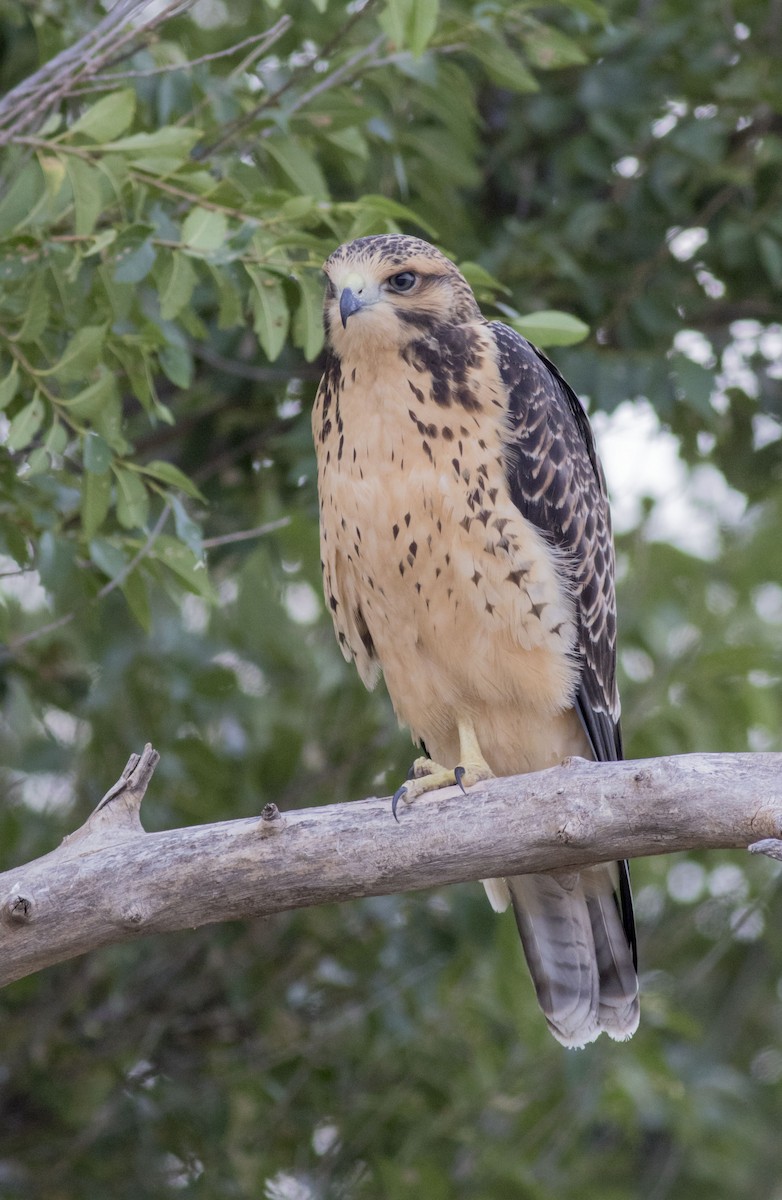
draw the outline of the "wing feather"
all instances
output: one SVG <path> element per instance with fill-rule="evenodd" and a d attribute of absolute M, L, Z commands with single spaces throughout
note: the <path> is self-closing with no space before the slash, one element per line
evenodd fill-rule
<path fill-rule="evenodd" d="M 497 344 L 499 369 L 508 394 L 507 481 L 512 500 L 519 510 L 562 552 L 576 606 L 580 671 L 575 706 L 597 761 L 616 761 L 623 757 L 616 672 L 616 642 L 615 561 L 606 485 L 589 420 L 578 398 L 556 368 L 539 350 L 510 328 L 494 321 L 490 326 Z M 624 928 L 636 962 L 636 942 L 627 862 L 619 866 L 619 894 L 616 899 Z"/>
<path fill-rule="evenodd" d="M 577 648 L 581 669 L 575 703 L 597 761 L 617 760 L 622 757 L 619 698 L 616 683 L 616 610 L 614 588 L 614 556 L 606 486 L 588 419 L 577 397 L 553 365 L 523 337 L 496 321 L 490 325 L 498 347 L 500 372 L 508 394 L 507 480 L 512 500 L 526 517 L 561 551 L 575 601 L 579 635 Z"/>

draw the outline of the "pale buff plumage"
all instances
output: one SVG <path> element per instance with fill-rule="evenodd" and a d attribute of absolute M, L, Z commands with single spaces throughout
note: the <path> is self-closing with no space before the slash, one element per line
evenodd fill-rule
<path fill-rule="evenodd" d="M 342 649 L 370 688 L 382 670 L 396 713 L 435 762 L 452 770 L 470 754 L 466 784 L 489 773 L 504 775 L 543 769 L 574 753 L 593 758 L 593 748 L 574 704 L 580 680 L 586 589 L 574 577 L 567 550 L 521 512 L 509 483 L 513 438 L 505 353 L 495 328 L 483 321 L 468 285 L 450 261 L 420 240 L 393 236 L 349 243 L 328 260 L 326 318 L 330 357 L 312 417 L 318 456 L 324 586 Z M 613 896 L 617 870 L 610 866 L 564 875 L 487 881 L 488 897 L 499 910 L 512 900 L 538 994 L 555 1035 L 567 1045 L 582 1045 L 604 1030 L 621 1039 L 634 1032 L 638 1011 L 635 975 Z M 530 495 L 544 495 L 556 466 L 553 455 L 530 470 Z M 601 595 L 614 599 L 609 581 L 590 596 L 602 630 Z M 395 292 L 388 283 L 409 271 L 417 280 L 408 293 Z M 443 779 L 436 775 L 408 786 L 412 795 Z M 604 708 L 613 715 L 618 705 L 612 685 Z M 565 955 L 564 977 L 551 962 Z"/>

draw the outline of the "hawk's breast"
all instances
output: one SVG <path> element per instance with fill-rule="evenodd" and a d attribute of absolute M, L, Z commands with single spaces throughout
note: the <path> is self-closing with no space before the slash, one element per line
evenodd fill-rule
<path fill-rule="evenodd" d="M 325 588 L 341 645 L 370 686 L 380 666 L 399 718 L 427 742 L 454 722 L 454 714 L 507 705 L 545 717 L 571 707 L 577 678 L 573 654 L 576 632 L 565 561 L 513 505 L 506 483 L 504 438 L 506 403 L 491 334 L 473 327 L 472 359 L 458 371 L 454 353 L 438 374 L 438 345 L 426 342 L 405 354 L 348 364 L 334 359 L 326 371 L 313 417 L 321 501 L 321 542 Z"/>

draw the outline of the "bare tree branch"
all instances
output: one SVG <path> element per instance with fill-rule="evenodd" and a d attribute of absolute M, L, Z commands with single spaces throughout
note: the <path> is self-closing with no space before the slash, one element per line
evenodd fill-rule
<path fill-rule="evenodd" d="M 285 14 L 269 29 L 244 39 L 227 48 L 189 61 L 141 70 L 112 70 L 145 44 L 153 30 L 190 8 L 194 0 L 171 0 L 161 8 L 156 5 L 148 12 L 153 0 L 117 0 L 107 14 L 78 41 L 54 57 L 0 100 L 0 145 L 21 139 L 22 135 L 40 126 L 54 109 L 65 99 L 117 87 L 127 80 L 184 70 L 234 54 L 252 45 L 252 49 L 242 62 L 246 65 L 265 52 L 291 28 L 293 19 Z"/>
<path fill-rule="evenodd" d="M 0 145 L 11 141 L 23 131 L 40 125 L 54 108 L 77 87 L 83 84 L 110 62 L 115 61 L 119 52 L 138 45 L 151 30 L 189 7 L 194 0 L 173 0 L 143 17 L 143 10 L 149 7 L 153 0 L 117 0 L 108 13 L 86 34 L 71 46 L 65 49 L 10 91 L 0 102 Z"/>
<path fill-rule="evenodd" d="M 782 754 L 700 754 L 596 765 L 577 758 L 548 771 L 478 784 L 465 797 L 454 787 L 433 794 L 400 811 L 401 823 L 392 821 L 389 800 L 375 798 L 282 814 L 270 803 L 259 817 L 147 834 L 142 829 L 138 810 L 159 755 L 148 745 L 141 756 L 135 756 L 83 826 L 45 857 L 0 875 L 0 986 L 90 950 L 146 935 L 366 896 L 408 891 L 489 877 L 566 868 L 622 857 L 631 858 L 692 849 L 743 848 L 777 856 L 782 835 Z"/>

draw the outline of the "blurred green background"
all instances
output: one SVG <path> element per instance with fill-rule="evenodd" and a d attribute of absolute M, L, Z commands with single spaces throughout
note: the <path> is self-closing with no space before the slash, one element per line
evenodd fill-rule
<path fill-rule="evenodd" d="M 782 6 L 757 0 L 528 4 L 499 0 L 294 0 L 284 8 L 242 0 L 203 0 L 125 44 L 116 34 L 95 73 L 87 53 L 34 97 L 16 92 L 0 114 L 0 554 L 2 609 L 0 870 L 48 851 L 84 817 L 147 739 L 163 755 L 142 815 L 154 829 L 393 791 L 412 755 L 381 688 L 370 697 L 341 658 L 320 596 L 314 464 L 308 424 L 321 347 L 319 263 L 343 239 L 395 226 L 430 237 L 464 265 L 488 314 L 568 313 L 530 326 L 589 405 L 608 472 L 617 524 L 622 687 L 627 755 L 782 749 Z M 646 860 L 634 865 L 643 993 L 642 1026 L 632 1042 L 565 1053 L 548 1034 L 533 997 L 511 918 L 492 915 L 479 885 L 373 900 L 138 942 L 74 961 L 19 982 L 0 994 L 0 1196 L 70 1200 L 183 1196 L 303 1200 L 399 1197 L 558 1200 L 782 1198 L 779 1127 L 782 1059 L 782 893 L 777 866 L 735 853 Z M 95 26 L 105 11 L 89 1 L 0 2 L 0 86 L 7 91 Z"/>

